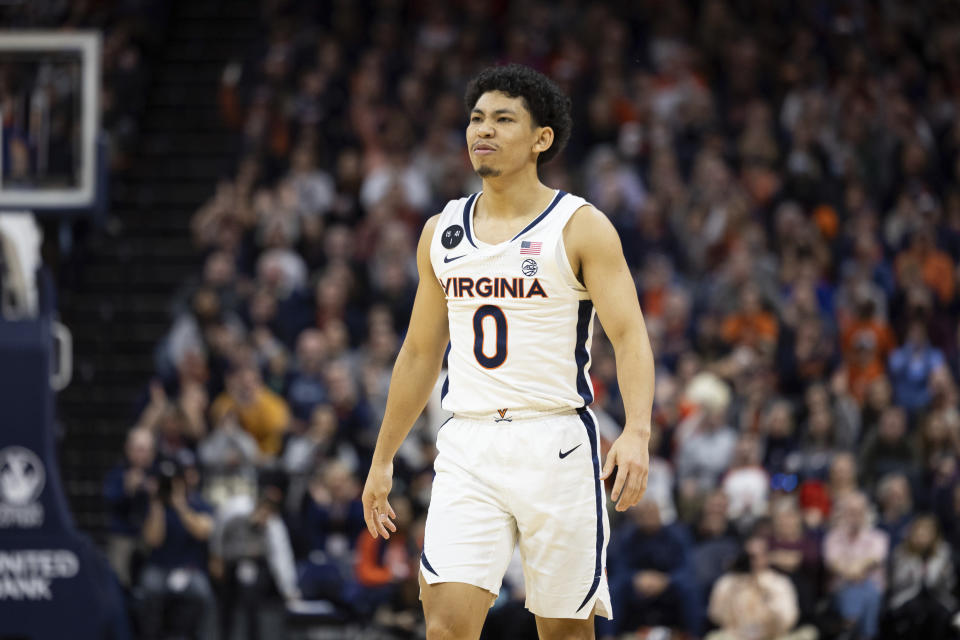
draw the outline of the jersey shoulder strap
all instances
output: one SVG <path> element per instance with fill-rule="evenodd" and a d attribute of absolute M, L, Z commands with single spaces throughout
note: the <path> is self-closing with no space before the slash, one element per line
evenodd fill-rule
<path fill-rule="evenodd" d="M 571 217 L 582 207 L 588 203 L 584 198 L 570 194 L 566 194 L 557 204 L 555 209 L 547 219 L 542 231 L 552 250 L 552 256 L 561 276 L 569 288 L 576 292 L 577 296 L 583 299 L 588 297 L 587 291 L 574 272 L 567 255 L 563 236 L 564 230 Z"/>
<path fill-rule="evenodd" d="M 551 228 L 562 232 L 569 220 L 577 210 L 589 203 L 582 197 L 567 193 L 557 205 L 556 209 L 549 218 L 549 225 Z"/>

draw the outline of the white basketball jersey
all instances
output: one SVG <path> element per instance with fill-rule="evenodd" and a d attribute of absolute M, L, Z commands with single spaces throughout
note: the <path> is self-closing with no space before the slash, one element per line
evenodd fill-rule
<path fill-rule="evenodd" d="M 559 191 L 549 206 L 512 239 L 492 246 L 479 240 L 473 230 L 473 216 L 478 194 L 449 202 L 441 214 L 431 244 L 430 255 L 434 272 L 446 294 L 450 335 L 447 379 L 442 388 L 442 407 L 459 415 L 504 420 L 559 412 L 588 406 L 593 401 L 593 388 L 588 374 L 594 310 L 585 287 L 577 279 L 569 263 L 562 238 L 564 226 L 576 210 L 587 203 L 582 198 Z"/>

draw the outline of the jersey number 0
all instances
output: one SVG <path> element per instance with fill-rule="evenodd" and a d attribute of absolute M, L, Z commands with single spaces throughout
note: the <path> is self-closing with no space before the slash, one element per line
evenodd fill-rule
<path fill-rule="evenodd" d="M 502 365 L 507 357 L 507 321 L 503 312 L 499 307 L 492 305 L 483 305 L 477 309 L 473 317 L 473 325 L 475 337 L 474 346 L 474 354 L 480 365 L 488 369 L 493 369 Z M 491 356 L 487 356 L 483 350 L 484 337 L 483 326 L 483 320 L 489 316 L 494 319 L 496 328 L 496 352 Z"/>

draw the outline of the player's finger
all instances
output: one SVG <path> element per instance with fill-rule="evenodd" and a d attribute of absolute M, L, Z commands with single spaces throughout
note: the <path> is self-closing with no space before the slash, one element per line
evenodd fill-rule
<path fill-rule="evenodd" d="M 389 521 L 387 514 L 378 509 L 374 511 L 376 516 L 375 521 L 375 525 L 378 533 L 385 539 L 390 539 L 390 533 L 384 524 Z"/>
<path fill-rule="evenodd" d="M 637 472 L 633 471 L 630 475 L 630 481 L 627 490 L 625 490 L 620 502 L 622 503 L 624 511 L 638 503 L 642 496 L 642 493 L 639 481 L 637 477 Z"/>
<path fill-rule="evenodd" d="M 607 479 L 611 474 L 616 465 L 616 450 L 612 449 L 608 454 L 601 474 L 600 479 L 603 480 Z"/>
<path fill-rule="evenodd" d="M 624 511 L 638 502 L 641 496 L 639 470 L 627 468 L 627 481 L 623 490 L 619 501 L 616 508 L 620 511 Z"/>
<path fill-rule="evenodd" d="M 611 495 L 611 500 L 616 501 L 620 499 L 622 492 L 627 480 L 628 472 L 625 468 L 621 467 L 618 471 L 617 475 Z"/>
<path fill-rule="evenodd" d="M 375 515 L 372 509 L 365 509 L 364 513 L 364 517 L 365 521 L 368 531 L 373 538 L 377 538 L 377 533 L 374 524 L 374 519 Z"/>
<path fill-rule="evenodd" d="M 638 501 L 645 495 L 647 487 L 648 481 L 648 472 L 645 468 L 640 475 L 639 490 L 640 494 L 638 497 Z"/>
<path fill-rule="evenodd" d="M 396 514 L 392 507 L 389 503 L 389 501 L 385 501 L 385 509 L 380 512 L 385 515 L 389 514 L 389 517 L 382 518 L 383 521 L 387 528 L 394 532 L 398 531 L 396 525 L 392 520 L 397 518 Z"/>
<path fill-rule="evenodd" d="M 615 508 L 617 511 L 622 512 L 628 509 L 632 505 L 631 501 L 631 497 L 632 493 L 629 487 L 625 487 L 623 492 L 621 494 L 620 498 L 617 502 Z"/>

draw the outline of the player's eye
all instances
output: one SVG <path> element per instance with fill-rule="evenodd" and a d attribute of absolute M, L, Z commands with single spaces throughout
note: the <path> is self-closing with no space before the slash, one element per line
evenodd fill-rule
<path fill-rule="evenodd" d="M 481 121 L 481 120 L 480 116 L 472 116 L 470 120 L 472 124 L 473 123 L 477 123 Z"/>
<path fill-rule="evenodd" d="M 512 120 L 510 118 L 506 117 L 500 117 L 498 120 L 498 122 L 511 122 Z"/>

